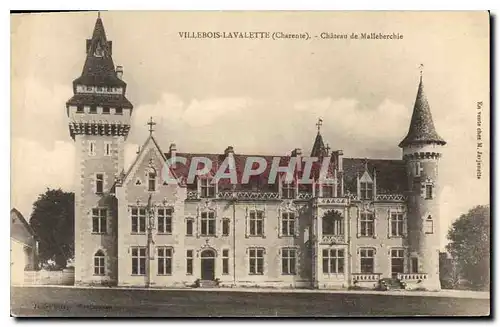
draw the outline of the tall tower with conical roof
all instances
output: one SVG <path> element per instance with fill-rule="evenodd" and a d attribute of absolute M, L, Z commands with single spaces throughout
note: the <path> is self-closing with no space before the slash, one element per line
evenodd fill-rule
<path fill-rule="evenodd" d="M 440 227 L 438 193 L 439 189 L 438 170 L 442 147 L 447 143 L 438 135 L 434 125 L 429 104 L 425 94 L 421 72 L 419 84 L 408 133 L 399 145 L 403 150 L 403 158 L 406 163 L 409 189 L 408 190 L 408 210 L 407 214 L 408 242 L 407 268 L 410 273 L 426 274 L 420 286 L 428 290 L 440 290 L 439 269 Z"/>
<path fill-rule="evenodd" d="M 113 191 L 114 180 L 124 167 L 124 142 L 128 134 L 133 106 L 126 98 L 126 84 L 122 79 L 123 70 L 120 65 L 115 68 L 112 56 L 112 42 L 107 40 L 102 20 L 99 15 L 96 21 L 91 39 L 86 40 L 85 47 L 86 58 L 81 76 L 73 81 L 73 96 L 66 102 L 66 108 L 69 119 L 69 132 L 75 143 L 75 278 L 75 284 L 115 283 L 117 279 L 117 207 Z"/>

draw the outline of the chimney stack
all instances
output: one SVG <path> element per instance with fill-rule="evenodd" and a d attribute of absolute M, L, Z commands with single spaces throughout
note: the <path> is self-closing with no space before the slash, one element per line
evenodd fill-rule
<path fill-rule="evenodd" d="M 175 143 L 171 143 L 169 147 L 169 155 L 171 166 L 171 167 L 175 169 L 176 167 L 176 161 L 175 163 L 177 150 L 176 148 L 176 144 Z"/>
<path fill-rule="evenodd" d="M 123 66 L 118 65 L 116 68 L 116 75 L 121 81 L 123 74 Z"/>
<path fill-rule="evenodd" d="M 301 148 L 295 148 L 292 152 L 291 156 L 293 157 L 297 157 L 296 168 L 297 168 L 297 172 L 301 172 L 302 170 L 302 152 Z"/>

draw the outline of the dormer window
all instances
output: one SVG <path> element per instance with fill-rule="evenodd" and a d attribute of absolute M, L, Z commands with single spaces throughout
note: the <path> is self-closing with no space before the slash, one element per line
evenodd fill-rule
<path fill-rule="evenodd" d="M 215 197 L 215 189 L 216 185 L 213 183 L 211 178 L 200 178 L 199 180 L 201 193 L 201 197 L 204 198 L 211 198 Z"/>
<path fill-rule="evenodd" d="M 123 109 L 121 107 L 117 107 L 115 110 L 115 112 L 116 114 L 121 115 L 123 114 Z"/>
<path fill-rule="evenodd" d="M 293 182 L 287 182 L 285 179 L 282 184 L 282 198 L 285 199 L 294 199 L 295 197 L 295 190 L 296 192 L 295 183 Z"/>
<path fill-rule="evenodd" d="M 368 200 L 373 198 L 373 183 L 371 182 L 360 182 L 360 198 L 363 200 Z"/>

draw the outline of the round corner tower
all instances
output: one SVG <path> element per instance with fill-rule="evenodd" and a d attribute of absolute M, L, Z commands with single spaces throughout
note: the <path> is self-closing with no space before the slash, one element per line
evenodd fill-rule
<path fill-rule="evenodd" d="M 73 96 L 66 103 L 70 135 L 75 142 L 75 239 L 75 284 L 88 284 L 115 283 L 117 279 L 117 206 L 113 190 L 116 178 L 124 168 L 124 143 L 130 128 L 130 122 L 133 106 L 125 96 L 126 84 L 122 79 L 123 70 L 120 65 L 115 68 L 112 56 L 112 42 L 107 40 L 102 20 L 98 15 L 91 39 L 86 40 L 85 52 L 86 58 L 81 76 L 73 81 Z"/>
<path fill-rule="evenodd" d="M 425 94 L 421 75 L 408 134 L 399 145 L 403 150 L 403 159 L 406 163 L 408 182 L 408 215 L 407 219 L 408 233 L 408 273 L 425 274 L 419 286 L 428 290 L 441 290 L 439 275 L 439 256 L 440 246 L 439 191 L 438 168 L 442 148 L 446 143 L 438 134 L 435 129 L 429 105 Z"/>

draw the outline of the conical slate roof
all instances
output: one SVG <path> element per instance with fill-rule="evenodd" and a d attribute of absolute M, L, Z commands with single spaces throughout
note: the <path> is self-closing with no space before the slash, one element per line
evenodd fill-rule
<path fill-rule="evenodd" d="M 437 133 L 434 125 L 429 104 L 424 92 L 422 79 L 421 77 L 415 102 L 409 130 L 407 135 L 398 146 L 401 147 L 418 144 L 427 144 L 434 143 L 442 145 L 447 144 Z"/>
<path fill-rule="evenodd" d="M 326 151 L 324 143 L 321 135 L 319 131 L 315 139 L 311 153 L 311 157 L 321 157 L 326 155 Z"/>
<path fill-rule="evenodd" d="M 91 39 L 87 40 L 86 45 L 86 51 L 87 57 L 83 68 L 82 75 L 74 81 L 74 84 L 90 85 L 95 86 L 123 87 L 127 84 L 116 76 L 115 68 L 112 57 L 112 42 L 107 40 L 105 31 L 102 20 L 99 16 L 96 21 L 93 33 Z"/>

